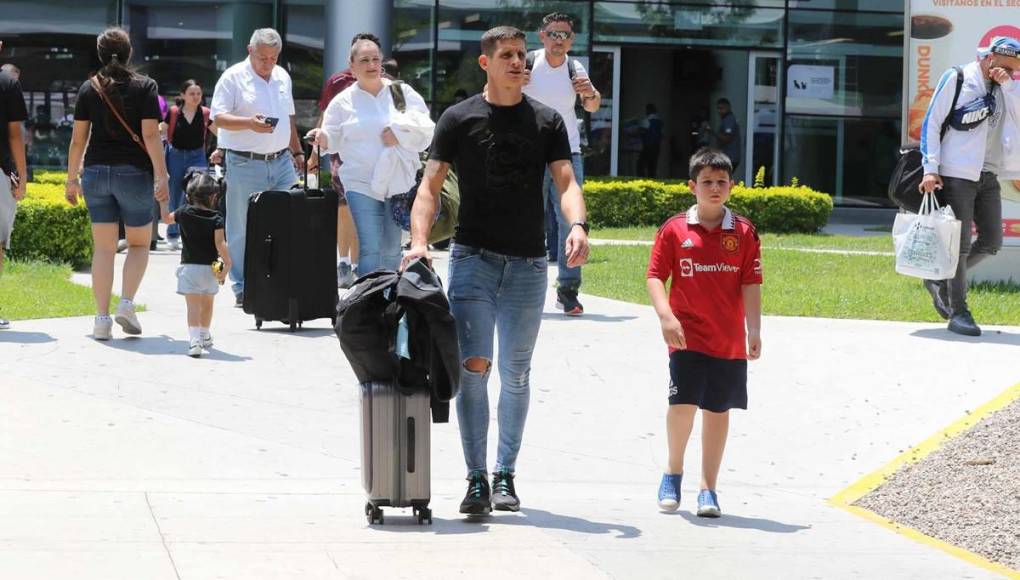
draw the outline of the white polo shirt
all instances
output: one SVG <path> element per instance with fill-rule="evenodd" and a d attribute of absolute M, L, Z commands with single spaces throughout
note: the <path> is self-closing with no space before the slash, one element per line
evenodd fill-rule
<path fill-rule="evenodd" d="M 259 114 L 280 119 L 273 133 L 257 133 L 251 130 L 231 130 L 220 128 L 218 134 L 218 145 L 225 149 L 263 154 L 274 153 L 289 147 L 291 134 L 291 115 L 296 114 L 292 93 L 292 82 L 288 73 L 281 66 L 274 66 L 269 82 L 259 76 L 251 65 L 249 57 L 225 70 L 216 85 L 211 105 L 211 116 L 214 121 L 217 115 L 225 113 L 243 117 L 249 117 Z"/>
<path fill-rule="evenodd" d="M 552 108 L 560 114 L 564 121 L 568 135 L 571 153 L 581 153 L 581 140 L 575 108 L 577 96 L 569 75 L 569 53 L 561 65 L 554 68 L 547 62 L 544 49 L 537 50 L 529 84 L 522 89 L 525 94 Z M 576 64 L 576 77 L 582 77 L 589 76 L 579 60 Z"/>

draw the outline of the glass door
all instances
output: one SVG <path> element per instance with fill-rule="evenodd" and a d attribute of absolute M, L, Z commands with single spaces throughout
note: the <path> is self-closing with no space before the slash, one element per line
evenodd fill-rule
<path fill-rule="evenodd" d="M 602 96 L 600 109 L 590 115 L 591 119 L 590 124 L 582 134 L 582 146 L 587 139 L 587 144 L 583 147 L 585 154 L 584 166 L 586 175 L 601 176 L 618 174 L 618 142 L 620 83 L 620 47 L 605 47 L 595 46 L 587 66 L 592 83 Z"/>
<path fill-rule="evenodd" d="M 782 118 L 780 102 L 780 90 L 781 58 L 779 53 L 763 52 L 751 52 L 749 60 L 748 75 L 748 116 L 746 125 L 749 129 L 745 145 L 745 158 L 752 162 L 745 164 L 741 178 L 749 185 L 753 184 L 760 168 L 765 167 L 764 184 L 769 185 L 778 185 L 777 163 L 779 158 L 779 124 Z"/>

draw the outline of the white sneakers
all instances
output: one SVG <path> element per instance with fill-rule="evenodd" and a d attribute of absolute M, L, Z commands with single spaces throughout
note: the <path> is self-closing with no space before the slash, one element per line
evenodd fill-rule
<path fill-rule="evenodd" d="M 206 349 L 209 349 L 214 345 L 213 338 L 210 333 L 203 333 L 201 337 L 201 346 Z"/>
<path fill-rule="evenodd" d="M 114 319 L 123 329 L 126 334 L 133 335 L 140 335 L 142 331 L 140 323 L 137 318 L 133 304 L 125 305 L 122 301 L 118 306 Z"/>
<path fill-rule="evenodd" d="M 189 346 L 188 355 L 193 358 L 197 358 L 201 357 L 203 348 L 203 344 L 201 340 L 197 341 L 192 341 Z"/>
<path fill-rule="evenodd" d="M 102 341 L 106 341 L 112 339 L 112 331 L 113 319 L 108 316 L 96 316 L 95 319 L 93 336 L 95 340 Z"/>

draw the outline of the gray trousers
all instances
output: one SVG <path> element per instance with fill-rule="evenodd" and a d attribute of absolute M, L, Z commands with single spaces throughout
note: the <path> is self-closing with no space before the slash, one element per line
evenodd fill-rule
<path fill-rule="evenodd" d="M 1002 223 L 1001 187 L 996 175 L 989 172 L 982 172 L 978 182 L 950 177 L 943 177 L 944 188 L 940 197 L 948 203 L 961 223 L 959 262 L 954 278 L 948 280 L 950 302 L 949 306 L 954 313 L 967 309 L 968 269 L 973 267 L 989 255 L 994 255 L 1001 248 L 1003 239 Z M 977 237 L 972 241 L 972 223 L 977 231 Z"/>

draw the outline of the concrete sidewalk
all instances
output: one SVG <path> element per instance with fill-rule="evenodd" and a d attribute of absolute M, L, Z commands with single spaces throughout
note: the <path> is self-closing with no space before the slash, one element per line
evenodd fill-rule
<path fill-rule="evenodd" d="M 456 511 L 466 485 L 456 422 L 433 426 L 433 526 L 419 527 L 406 511 L 387 510 L 385 526 L 368 527 L 363 514 L 356 381 L 326 320 L 309 323 L 296 335 L 271 322 L 256 332 L 251 318 L 232 308 L 230 292 L 219 294 L 213 328 L 217 351 L 198 360 L 188 359 L 183 299 L 174 294 L 176 254 L 154 255 L 138 301 L 146 304 L 142 338 L 98 343 L 90 339 L 91 317 L 21 322 L 0 334 L 0 578 L 101 580 L 521 577 L 592 578 L 985 578 L 991 573 L 831 507 L 825 499 L 1020 380 L 1016 359 L 1020 328 L 988 328 L 981 339 L 956 338 L 939 325 L 768 317 L 764 326 L 764 359 L 751 364 L 749 412 L 735 412 L 719 489 L 724 518 L 706 521 L 692 516 L 700 468 L 697 436 L 691 440 L 681 513 L 666 515 L 657 511 L 654 496 L 665 460 L 666 355 L 654 314 L 649 308 L 582 295 L 587 315 L 568 320 L 554 310 L 551 292 L 532 374 L 531 414 L 517 471 L 524 511 L 467 523 Z M 489 455 L 494 461 L 495 413 Z"/>

